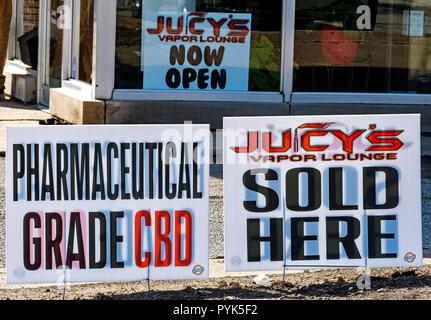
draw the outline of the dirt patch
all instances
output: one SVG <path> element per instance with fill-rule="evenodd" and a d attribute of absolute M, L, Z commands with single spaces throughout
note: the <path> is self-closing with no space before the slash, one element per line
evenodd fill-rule
<path fill-rule="evenodd" d="M 382 269 L 373 269 L 370 278 L 361 277 L 357 269 L 345 269 L 310 271 L 293 274 L 286 274 L 284 281 L 282 275 L 270 275 L 273 285 L 269 288 L 257 287 L 253 280 L 254 276 L 215 278 L 199 281 L 150 281 L 150 291 L 147 282 L 112 283 L 73 285 L 65 291 L 65 299 L 70 300 L 205 300 L 209 299 L 228 300 L 244 299 L 295 300 L 335 299 L 352 300 L 372 299 L 383 300 L 402 300 L 431 299 L 431 265 L 420 268 L 400 269 L 396 268 Z M 63 298 L 63 286 L 51 286 L 49 287 L 9 289 L 0 289 L 0 299 L 59 300 Z"/>

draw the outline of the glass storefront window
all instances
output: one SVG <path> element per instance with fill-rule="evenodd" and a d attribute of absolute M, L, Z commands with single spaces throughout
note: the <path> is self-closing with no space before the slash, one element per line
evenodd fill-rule
<path fill-rule="evenodd" d="M 39 0 L 18 0 L 15 2 L 16 8 L 16 21 L 15 25 L 16 29 L 16 37 L 17 41 L 15 47 L 15 53 L 14 58 L 20 60 L 34 69 L 37 69 L 38 49 L 38 33 L 39 11 Z"/>
<path fill-rule="evenodd" d="M 294 63 L 294 78 L 293 91 L 302 92 L 358 92 L 389 93 L 431 93 L 431 2 L 422 0 L 296 0 Z"/>
<path fill-rule="evenodd" d="M 281 44 L 282 0 L 270 5 L 259 0 L 244 1 L 212 0 L 160 0 L 144 1 L 138 0 L 126 1 L 118 0 L 117 6 L 116 58 L 115 73 L 115 89 L 163 89 L 196 90 L 196 87 L 217 90 L 222 89 L 226 82 L 224 78 L 234 74 L 237 80 L 244 76 L 246 81 L 237 81 L 246 85 L 228 89 L 228 83 L 225 91 L 240 91 L 280 92 L 281 64 Z M 177 42 L 175 50 L 163 63 L 158 61 L 160 57 L 149 43 L 143 25 L 157 33 L 159 15 L 169 13 L 163 21 L 167 25 L 169 20 L 172 34 L 196 36 L 196 38 L 188 38 L 190 42 L 183 53 L 180 47 L 184 38 Z M 222 72 L 213 74 L 210 67 L 199 65 L 195 71 L 185 67 L 162 76 L 162 80 L 169 84 L 166 88 L 161 88 L 153 79 L 161 65 L 174 68 L 188 63 L 195 65 L 209 57 L 212 62 L 206 66 L 213 66 L 220 55 L 220 69 L 228 63 L 226 75 Z M 215 31 L 206 29 L 205 24 L 211 23 L 215 29 L 219 23 L 221 31 L 226 25 L 237 31 L 230 35 L 238 35 L 238 39 L 244 36 L 247 40 L 238 40 Z M 225 49 L 223 56 L 219 45 L 212 46 L 205 54 L 205 41 L 214 41 L 223 41 Z M 226 41 L 245 41 L 247 48 L 232 44 Z M 250 31 L 245 33 L 247 16 L 251 18 Z M 186 77 L 195 84 L 179 84 Z M 211 37 L 208 32 L 214 32 L 215 40 Z M 201 47 L 189 50 L 192 45 Z M 154 12 L 154 21 L 149 19 Z M 242 70 L 246 69 L 246 73 L 239 71 L 241 65 Z M 159 51 L 161 56 L 166 47 Z"/>
<path fill-rule="evenodd" d="M 51 88 L 61 87 L 62 67 L 62 54 L 63 36 L 63 32 L 65 21 L 65 11 L 64 0 L 51 0 L 50 15 L 50 27 L 49 42 L 47 43 L 49 51 L 49 78 L 48 83 Z"/>
<path fill-rule="evenodd" d="M 94 0 L 81 0 L 80 15 L 80 24 L 79 47 L 79 68 L 78 79 L 85 82 L 91 83 L 92 79 L 93 46 L 94 10 Z"/>

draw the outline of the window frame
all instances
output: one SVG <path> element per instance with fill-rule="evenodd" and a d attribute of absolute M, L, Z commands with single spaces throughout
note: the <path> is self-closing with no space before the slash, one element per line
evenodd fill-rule
<path fill-rule="evenodd" d="M 18 8 L 18 4 L 17 0 L 12 0 L 12 15 L 10 28 L 9 33 L 8 49 L 7 54 L 7 59 L 5 67 L 11 71 L 15 74 L 21 74 L 26 75 L 31 67 L 28 66 L 22 62 L 22 60 L 17 58 L 17 46 L 18 42 L 17 31 L 17 21 L 18 17 L 17 14 Z M 19 7 L 23 10 L 22 6 Z"/>
<path fill-rule="evenodd" d="M 65 28 L 63 34 L 63 54 L 62 88 L 67 88 L 79 92 L 81 98 L 86 99 L 91 99 L 94 91 L 94 87 L 93 83 L 88 83 L 77 79 L 77 75 L 79 74 L 79 48 L 80 26 L 80 16 L 81 0 L 65 0 L 65 5 L 71 7 L 71 28 L 69 29 Z M 95 57 L 93 55 L 93 71 L 94 69 L 94 61 Z M 94 20 L 96 20 L 96 15 L 94 15 Z M 93 38 L 95 33 L 93 32 Z M 93 52 L 94 50 L 94 44 L 93 46 Z"/>
<path fill-rule="evenodd" d="M 92 82 L 89 83 L 76 79 L 79 72 L 79 46 L 80 24 L 80 16 L 81 0 L 65 0 L 65 4 L 69 5 L 72 9 L 72 28 L 64 32 L 63 57 L 63 73 L 62 87 L 77 91 L 82 99 L 94 99 L 107 100 L 112 99 L 115 75 L 115 38 L 116 16 L 116 0 L 94 0 L 93 54 L 92 61 L 92 67 L 93 73 Z"/>

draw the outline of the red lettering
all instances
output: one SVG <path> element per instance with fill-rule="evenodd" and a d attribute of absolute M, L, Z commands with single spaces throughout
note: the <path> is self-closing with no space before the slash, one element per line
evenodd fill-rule
<path fill-rule="evenodd" d="M 142 262 L 141 250 L 142 252 L 142 228 L 141 223 L 143 217 L 145 220 L 145 226 L 151 226 L 151 217 L 150 212 L 142 210 L 138 212 L 135 217 L 135 261 L 136 265 L 140 268 L 147 268 L 151 261 L 151 253 L 146 251 L 145 258 Z"/>
<path fill-rule="evenodd" d="M 171 241 L 169 235 L 171 228 L 170 216 L 169 212 L 165 211 L 156 211 L 155 216 L 155 267 L 167 267 L 171 265 L 171 260 L 172 252 L 171 254 L 172 246 Z M 161 253 L 161 245 L 162 241 L 165 245 L 164 247 L 165 257 L 164 261 L 161 258 L 162 254 Z M 164 219 L 164 231 L 162 234 L 162 224 L 161 220 Z"/>
<path fill-rule="evenodd" d="M 368 141 L 375 145 L 370 147 L 365 151 L 396 151 L 400 149 L 404 145 L 399 139 L 395 138 L 385 138 L 388 137 L 395 137 L 400 135 L 404 130 L 386 130 L 384 131 L 374 131 L 367 136 Z"/>
<path fill-rule="evenodd" d="M 164 18 L 163 16 L 159 16 L 157 22 L 157 28 L 155 29 L 147 29 L 148 33 L 153 34 L 159 34 L 163 31 L 164 23 Z"/>
<path fill-rule="evenodd" d="M 226 23 L 227 19 L 225 18 L 222 19 L 218 22 L 211 18 L 207 18 L 208 22 L 213 26 L 214 30 L 214 36 L 218 37 L 219 35 L 220 37 L 220 29 L 222 25 Z"/>
<path fill-rule="evenodd" d="M 190 20 L 189 25 L 190 32 L 193 34 L 197 34 L 199 35 L 204 33 L 204 30 L 199 30 L 195 28 L 195 24 L 197 23 L 201 23 L 205 21 L 205 19 L 201 18 L 194 18 Z"/>
<path fill-rule="evenodd" d="M 257 149 L 258 145 L 258 132 L 247 132 L 247 141 L 248 139 L 247 146 L 245 147 L 236 147 L 232 149 L 236 152 L 234 153 L 249 153 L 253 152 Z"/>
<path fill-rule="evenodd" d="M 239 20 L 231 20 L 228 25 L 229 27 L 232 31 L 228 33 L 228 36 L 239 36 L 237 37 L 247 36 L 249 32 L 249 28 L 243 24 L 246 24 L 250 21 L 246 20 L 242 20 L 238 19 Z"/>
<path fill-rule="evenodd" d="M 283 138 L 283 142 L 281 147 L 273 147 L 272 144 L 272 134 L 271 132 L 263 133 L 263 146 L 264 150 L 270 153 L 278 153 L 287 152 L 291 147 L 291 130 L 287 130 L 282 133 Z"/>
<path fill-rule="evenodd" d="M 306 131 L 301 137 L 301 143 L 303 148 L 307 151 L 313 151 L 315 152 L 322 151 L 326 150 L 329 146 L 328 145 L 312 146 L 310 144 L 310 137 L 315 136 L 324 136 L 329 132 L 325 131 Z"/>
<path fill-rule="evenodd" d="M 343 142 L 343 149 L 344 151 L 349 153 L 353 153 L 353 142 L 365 132 L 367 130 L 356 130 L 352 133 L 350 135 L 346 135 L 346 134 L 339 130 L 331 130 L 332 133 Z"/>
<path fill-rule="evenodd" d="M 181 266 L 183 267 L 191 265 L 192 255 L 192 217 L 189 211 L 176 211 L 175 214 L 175 266 Z M 182 246 L 181 227 L 181 221 L 183 218 L 185 221 L 185 252 L 184 257 L 185 258 L 181 259 Z"/>
<path fill-rule="evenodd" d="M 183 30 L 183 22 L 184 18 L 183 17 L 179 17 L 178 19 L 177 28 L 176 30 L 172 29 L 172 18 L 167 18 L 167 24 L 166 28 L 168 33 L 171 34 L 180 34 Z"/>

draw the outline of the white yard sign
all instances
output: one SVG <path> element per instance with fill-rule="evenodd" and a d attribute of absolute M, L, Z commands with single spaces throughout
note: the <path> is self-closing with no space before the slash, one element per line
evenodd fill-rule
<path fill-rule="evenodd" d="M 144 89 L 155 90 L 229 91 L 248 91 L 250 47 L 251 14 L 235 13 L 206 13 L 201 12 L 175 13 L 146 12 L 143 23 L 143 57 Z"/>
<path fill-rule="evenodd" d="M 227 271 L 266 270 L 281 270 L 283 266 L 332 266 L 405 267 L 420 266 L 422 262 L 421 196 L 420 173 L 420 115 L 363 115 L 359 116 L 311 116 L 236 118 L 224 118 L 224 188 L 225 220 L 225 262 Z"/>
<path fill-rule="evenodd" d="M 150 279 L 199 279 L 208 277 L 208 189 L 209 129 L 208 125 L 162 126 L 63 126 L 41 127 L 7 127 L 7 283 L 21 283 L 131 281 Z"/>

